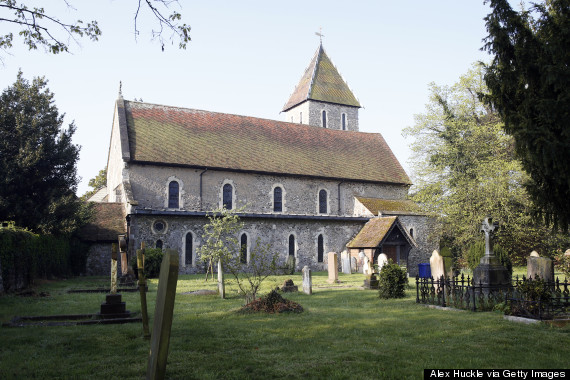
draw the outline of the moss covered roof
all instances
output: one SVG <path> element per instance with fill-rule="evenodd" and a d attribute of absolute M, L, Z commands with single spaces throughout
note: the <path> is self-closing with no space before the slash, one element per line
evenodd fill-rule
<path fill-rule="evenodd" d="M 391 200 L 376 198 L 372 198 L 356 197 L 371 213 L 375 215 L 382 214 L 389 214 L 392 212 L 399 213 L 422 214 L 421 208 L 414 202 L 410 200 Z"/>
<path fill-rule="evenodd" d="M 119 203 L 106 203 L 90 203 L 93 208 L 93 217 L 89 224 L 88 224 L 81 229 L 79 233 L 81 239 L 85 241 L 98 242 L 118 242 L 118 235 L 125 234 L 126 230 L 125 214 L 123 204 Z"/>
<path fill-rule="evenodd" d="M 411 184 L 410 179 L 380 134 L 334 130 L 311 126 L 257 118 L 136 102 L 125 101 L 126 121 L 131 160 L 137 162 L 179 165 L 193 167 L 201 167 L 291 175 L 300 175 L 361 181 L 383 182 L 407 185 Z"/>
<path fill-rule="evenodd" d="M 320 101 L 357 107 L 361 107 L 359 102 L 342 77 L 324 50 L 321 44 L 318 49 L 290 98 L 284 106 L 282 111 L 286 111 L 303 102 L 310 99 Z"/>
<path fill-rule="evenodd" d="M 374 218 L 367 222 L 366 224 L 352 241 L 347 244 L 347 248 L 373 248 L 379 246 L 388 233 L 389 233 L 396 222 L 397 218 L 396 216 L 391 216 L 389 217 L 382 217 Z"/>

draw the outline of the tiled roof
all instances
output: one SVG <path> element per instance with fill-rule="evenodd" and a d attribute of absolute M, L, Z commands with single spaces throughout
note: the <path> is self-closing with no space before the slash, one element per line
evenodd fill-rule
<path fill-rule="evenodd" d="M 117 236 L 126 233 L 126 229 L 125 214 L 123 204 L 119 203 L 106 203 L 91 203 L 93 210 L 93 218 L 90 223 L 83 227 L 79 233 L 81 240 L 95 242 L 117 242 L 118 240 Z"/>
<path fill-rule="evenodd" d="M 362 203 L 364 207 L 366 207 L 373 215 L 394 213 L 403 214 L 423 214 L 421 208 L 414 202 L 410 200 L 391 200 L 376 198 L 372 198 L 356 197 L 356 199 Z"/>
<path fill-rule="evenodd" d="M 407 185 L 411 184 L 409 178 L 381 135 L 369 133 L 335 130 L 306 125 L 242 116 L 136 102 L 124 101 L 131 161 L 149 163 L 168 164 L 192 167 L 203 167 L 265 173 L 320 177 L 362 181 L 383 182 Z"/>
<path fill-rule="evenodd" d="M 350 89 L 326 53 L 321 45 L 320 45 L 312 60 L 290 98 L 284 107 L 282 111 L 286 111 L 295 106 L 309 99 L 314 100 L 345 105 L 357 107 L 361 107 L 359 102 Z"/>
<path fill-rule="evenodd" d="M 395 215 L 390 217 L 380 217 L 371 219 L 360 231 L 354 239 L 346 245 L 349 248 L 371 248 L 378 247 L 388 233 L 396 222 L 397 218 Z"/>

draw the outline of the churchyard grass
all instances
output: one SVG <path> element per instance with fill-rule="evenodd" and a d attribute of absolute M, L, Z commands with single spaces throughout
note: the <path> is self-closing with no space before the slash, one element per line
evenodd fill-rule
<path fill-rule="evenodd" d="M 432 309 L 415 304 L 415 286 L 411 278 L 406 298 L 397 300 L 379 300 L 376 291 L 359 290 L 365 276 L 339 274 L 340 284 L 329 285 L 326 271 L 313 273 L 313 296 L 299 293 L 284 293 L 285 297 L 301 304 L 305 309 L 304 313 L 273 315 L 236 313 L 244 301 L 236 295 L 237 287 L 229 281 L 226 291 L 228 299 L 223 300 L 215 295 L 190 295 L 185 293 L 201 289 L 216 289 L 216 281 L 204 282 L 204 275 L 183 275 L 179 277 L 166 378 L 185 379 L 258 379 L 279 378 L 378 379 L 423 378 L 423 368 L 567 368 L 570 351 L 570 325 L 561 328 L 543 324 L 528 325 L 507 321 L 497 312 L 478 313 Z M 120 325 L 56 327 L 0 328 L 0 379 L 48 378 L 141 379 L 146 372 L 149 341 L 143 339 L 141 323 Z M 108 278 L 77 278 L 69 280 L 45 283 L 36 287 L 35 292 L 48 292 L 50 297 L 24 297 L 11 295 L 0 297 L 0 322 L 7 322 L 14 316 L 89 313 L 97 312 L 104 299 L 104 293 L 67 293 L 68 289 L 105 286 Z M 301 288 L 301 273 L 295 275 L 270 277 L 264 284 L 262 294 L 290 278 Z M 122 293 L 128 310 L 140 311 L 138 293 Z M 150 280 L 148 298 L 151 324 L 157 285 L 156 280 Z"/>

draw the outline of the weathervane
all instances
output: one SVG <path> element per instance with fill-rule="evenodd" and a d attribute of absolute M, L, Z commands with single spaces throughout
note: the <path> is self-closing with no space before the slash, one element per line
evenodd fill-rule
<path fill-rule="evenodd" d="M 321 45 L 322 45 L 322 37 L 324 37 L 324 35 L 322 33 L 322 27 L 320 27 L 319 30 L 319 32 L 315 32 L 315 35 L 319 36 Z"/>

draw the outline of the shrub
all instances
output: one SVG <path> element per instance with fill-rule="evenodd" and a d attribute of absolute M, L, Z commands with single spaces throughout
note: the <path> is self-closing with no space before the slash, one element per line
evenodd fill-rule
<path fill-rule="evenodd" d="M 163 257 L 163 253 L 162 249 L 156 248 L 149 249 L 145 249 L 144 271 L 146 278 L 158 278 L 160 273 L 160 268 L 162 261 Z"/>
<path fill-rule="evenodd" d="M 391 260 L 381 268 L 379 276 L 379 297 L 384 299 L 395 298 L 403 298 L 405 295 L 405 287 L 407 283 L 407 278 L 405 270 Z"/>
<path fill-rule="evenodd" d="M 555 264 L 558 269 L 564 273 L 566 277 L 570 277 L 570 255 L 565 255 L 565 253 L 559 252 L 555 257 Z"/>
<path fill-rule="evenodd" d="M 466 254 L 466 261 L 469 268 L 473 270 L 480 264 L 480 259 L 484 256 L 485 252 L 485 241 L 480 241 L 470 246 Z M 509 257 L 505 250 L 499 245 L 494 245 L 493 250 L 495 255 L 499 260 L 502 265 L 512 274 L 512 262 Z"/>

